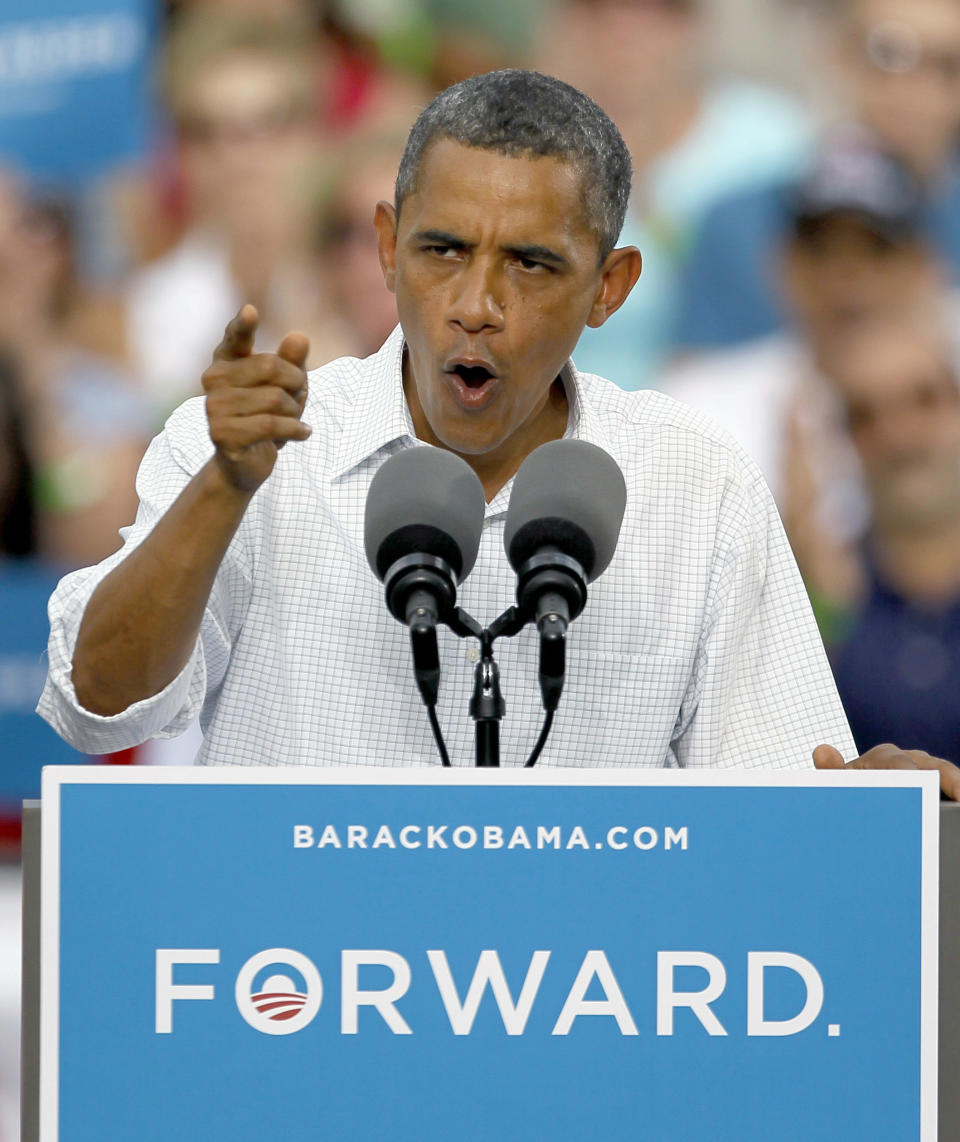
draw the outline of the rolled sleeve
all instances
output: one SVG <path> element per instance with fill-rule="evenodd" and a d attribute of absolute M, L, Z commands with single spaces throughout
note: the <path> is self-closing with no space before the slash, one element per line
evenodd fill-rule
<path fill-rule="evenodd" d="M 52 648 L 48 676 L 36 710 L 63 738 L 76 748 L 88 753 L 107 753 L 135 746 L 150 738 L 174 737 L 183 732 L 202 708 L 206 687 L 203 652 L 199 640 L 186 667 L 160 693 L 133 704 L 116 715 L 102 716 L 85 709 L 77 700 L 72 681 L 72 656 L 64 663 L 58 654 L 56 664 Z"/>
<path fill-rule="evenodd" d="M 73 655 L 86 607 L 98 586 L 146 537 L 208 457 L 210 450 L 209 438 L 194 432 L 188 422 L 203 413 L 186 407 L 175 415 L 182 423 L 168 428 L 150 444 L 138 473 L 137 486 L 140 502 L 135 523 L 122 531 L 123 547 L 100 564 L 68 574 L 58 585 L 49 602 L 48 676 L 36 710 L 72 746 L 88 753 L 103 753 L 128 748 L 154 737 L 173 737 L 184 731 L 202 709 L 208 685 L 207 655 L 204 643 L 213 639 L 209 647 L 215 662 L 225 661 L 230 649 L 219 645 L 225 638 L 225 622 L 205 613 L 201 634 L 185 667 L 163 690 L 112 716 L 100 716 L 86 709 L 78 701 L 72 679 Z M 175 447 L 172 441 L 178 430 L 182 439 L 197 441 L 191 448 Z"/>

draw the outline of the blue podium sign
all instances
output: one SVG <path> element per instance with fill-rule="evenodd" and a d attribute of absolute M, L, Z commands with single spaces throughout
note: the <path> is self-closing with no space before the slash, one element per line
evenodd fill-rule
<path fill-rule="evenodd" d="M 175 1138 L 260 1142 L 272 1138 L 431 1140 L 630 1138 L 652 1142 L 752 1142 L 868 1139 L 872 1142 L 935 1142 L 936 1122 L 938 788 L 936 774 L 790 774 L 589 771 L 132 769 L 55 767 L 45 770 L 42 792 L 41 1142 L 166 1142 Z"/>

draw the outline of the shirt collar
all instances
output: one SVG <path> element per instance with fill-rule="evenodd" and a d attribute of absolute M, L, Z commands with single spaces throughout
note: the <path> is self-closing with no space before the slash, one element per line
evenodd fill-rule
<path fill-rule="evenodd" d="M 362 363 L 362 367 L 351 380 L 355 387 L 331 467 L 331 474 L 334 479 L 341 477 L 379 451 L 398 441 L 415 443 L 416 435 L 403 392 L 402 371 L 404 340 L 399 324 L 378 352 Z"/>
<path fill-rule="evenodd" d="M 359 376 L 354 400 L 347 413 L 331 468 L 331 477 L 340 478 L 377 453 L 395 444 L 410 446 L 418 442 L 403 390 L 402 364 L 405 345 L 402 328 L 398 325 L 378 352 L 366 360 Z M 571 359 L 562 369 L 560 375 L 569 403 L 568 425 L 563 437 L 588 441 L 610 451 L 609 439 L 599 416 L 585 395 L 583 380 Z M 510 481 L 488 506 L 488 511 L 495 511 L 505 493 L 509 499 Z"/>

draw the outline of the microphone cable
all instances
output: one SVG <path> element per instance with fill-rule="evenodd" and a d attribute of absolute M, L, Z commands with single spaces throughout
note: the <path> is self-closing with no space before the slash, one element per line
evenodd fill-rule
<path fill-rule="evenodd" d="M 545 745 L 553 723 L 555 710 L 551 709 L 546 712 L 545 719 L 540 734 L 532 752 L 525 764 L 524 768 L 530 768 L 534 766 L 539 758 Z"/>
<path fill-rule="evenodd" d="M 427 707 L 428 716 L 436 744 L 441 757 L 441 762 L 443 767 L 451 767 L 451 763 L 436 713 L 435 706 L 431 705 Z"/>

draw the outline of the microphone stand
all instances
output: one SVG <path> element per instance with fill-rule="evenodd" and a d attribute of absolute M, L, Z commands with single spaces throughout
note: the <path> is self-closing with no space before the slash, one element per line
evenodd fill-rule
<path fill-rule="evenodd" d="M 512 606 L 483 631 L 480 637 L 481 647 L 481 659 L 476 668 L 474 691 L 470 704 L 470 715 L 475 720 L 476 758 L 476 767 L 500 767 L 499 725 L 507 707 L 500 691 L 499 668 L 493 656 L 493 643 L 499 637 L 513 637 L 521 631 L 527 623 L 516 606 Z"/>
<path fill-rule="evenodd" d="M 569 618 L 568 602 L 563 591 L 544 593 L 534 608 L 526 598 L 523 607 L 511 606 L 485 630 L 460 606 L 441 619 L 457 637 L 476 637 L 480 640 L 481 658 L 476 667 L 469 713 L 475 723 L 475 765 L 481 768 L 500 767 L 500 724 L 507 709 L 500 687 L 500 671 L 493 654 L 493 644 L 498 637 L 515 637 L 531 620 L 536 622 L 540 633 L 540 682 L 544 706 L 551 720 L 562 692 L 565 670 L 565 639 Z M 409 624 L 416 677 L 425 701 L 430 706 L 426 691 L 432 689 L 432 704 L 436 703 L 436 687 L 439 681 L 439 661 L 437 655 L 435 613 L 420 592 L 414 592 L 409 599 L 407 618 Z M 549 720 L 533 757 L 537 758 L 549 726 Z"/>
<path fill-rule="evenodd" d="M 476 668 L 474 691 L 468 711 L 475 722 L 475 758 L 477 767 L 500 767 L 500 723 L 507 708 L 500 689 L 499 669 L 492 652 L 493 639 L 489 629 L 481 633 L 481 658 Z"/>

